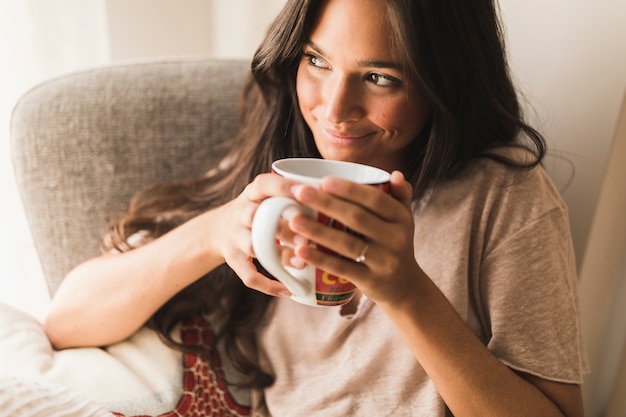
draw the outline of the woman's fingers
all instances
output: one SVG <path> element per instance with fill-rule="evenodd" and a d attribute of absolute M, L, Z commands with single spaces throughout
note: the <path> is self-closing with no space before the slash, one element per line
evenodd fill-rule
<path fill-rule="evenodd" d="M 412 203 L 413 195 L 413 189 L 410 183 L 407 182 L 402 172 L 398 171 L 394 171 L 391 173 L 390 184 L 390 193 L 394 198 L 400 202 L 406 207 L 410 208 Z"/>
<path fill-rule="evenodd" d="M 220 237 L 217 245 L 225 261 L 239 277 L 246 286 L 272 296 L 290 296 L 289 292 L 283 284 L 277 281 L 273 280 L 258 272 L 252 260 L 255 256 L 251 242 L 251 225 L 256 211 L 260 203 L 267 198 L 273 196 L 286 196 L 291 197 L 291 188 L 294 184 L 293 182 L 274 174 L 263 174 L 256 177 L 237 198 L 221 208 L 221 217 L 217 223 L 217 228 L 221 228 L 223 232 L 217 233 Z M 288 226 L 286 222 L 281 222 L 276 234 L 277 240 L 285 244 L 279 248 L 284 264 L 291 264 L 294 257 L 292 246 L 297 239 Z"/>
<path fill-rule="evenodd" d="M 239 252 L 239 253 L 230 257 L 228 263 L 229 265 L 247 287 L 264 293 L 271 296 L 283 297 L 287 297 L 291 295 L 289 291 L 281 282 L 270 279 L 258 272 L 251 258 L 246 256 Z"/>
<path fill-rule="evenodd" d="M 412 189 L 400 172 L 393 172 L 391 179 L 389 195 L 374 187 L 361 185 L 334 178 L 325 178 L 321 190 L 301 185 L 293 187 L 294 195 L 299 202 L 323 213 L 335 221 L 332 227 L 303 216 L 294 216 L 289 225 L 294 233 L 342 256 L 329 258 L 326 253 L 313 250 L 307 245 L 298 246 L 295 252 L 296 256 L 323 269 L 336 274 L 363 274 L 366 265 L 369 273 L 379 275 L 388 275 L 396 272 L 403 258 L 412 257 L 413 220 L 410 205 Z M 336 227 L 337 222 L 348 228 L 348 233 L 344 228 Z"/>
<path fill-rule="evenodd" d="M 336 221 L 331 227 L 301 215 L 294 216 L 289 222 L 282 220 L 276 233 L 276 237 L 281 263 L 301 269 L 309 263 L 340 276 L 354 276 L 367 270 L 369 274 L 381 275 L 393 273 L 394 261 L 400 259 L 407 245 L 406 238 L 411 227 L 410 202 L 411 189 L 400 172 L 394 172 L 391 177 L 388 194 L 375 186 L 361 185 L 331 177 L 325 178 L 320 189 L 295 183 L 273 174 L 264 174 L 257 177 L 238 198 L 236 209 L 231 215 L 237 217 L 239 233 L 231 233 L 231 254 L 226 260 L 247 286 L 273 296 L 284 296 L 289 294 L 284 285 L 259 274 L 251 260 L 254 255 L 250 242 L 250 230 L 253 217 L 259 204 L 267 197 L 280 195 L 294 198 L 303 204 L 327 215 Z M 340 256 L 329 256 L 325 248 Z M 232 253 L 233 247 L 238 247 L 236 254 Z M 347 234 L 345 228 L 337 224 L 346 226 L 350 230 Z M 317 249 L 312 246 L 309 242 L 315 242 Z"/>
<path fill-rule="evenodd" d="M 303 204 L 323 213 L 335 221 L 340 223 L 357 234 L 371 240 L 375 240 L 384 237 L 389 228 L 397 224 L 405 223 L 411 220 L 410 211 L 410 202 L 408 207 L 400 201 L 378 189 L 371 186 L 365 186 L 334 178 L 326 178 L 324 182 L 324 188 L 320 190 L 304 185 L 298 185 L 292 188 L 296 199 Z"/>
<path fill-rule="evenodd" d="M 311 245 L 296 245 L 294 254 L 305 262 L 309 262 L 329 272 L 334 272 L 338 275 L 344 274 L 345 263 L 349 262 L 354 268 L 350 270 L 355 271 L 359 270 L 359 264 L 377 269 L 377 259 L 374 255 L 378 253 L 387 252 L 387 250 L 380 251 L 382 247 L 380 243 L 340 229 L 333 228 L 303 216 L 295 216 L 289 224 L 300 236 L 316 243 L 316 249 Z M 327 261 L 331 263 L 330 270 L 319 263 Z M 340 256 L 328 256 L 328 251 L 332 251 Z M 334 268 L 340 268 L 339 272 Z"/>
<path fill-rule="evenodd" d="M 275 174 L 259 174 L 252 182 L 246 186 L 242 196 L 251 201 L 258 203 L 271 196 L 291 196 L 291 187 L 296 184 L 295 182 Z"/>

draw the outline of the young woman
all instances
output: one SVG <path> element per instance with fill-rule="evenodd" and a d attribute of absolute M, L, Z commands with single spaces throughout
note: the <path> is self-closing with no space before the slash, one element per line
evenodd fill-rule
<path fill-rule="evenodd" d="M 178 321 L 198 315 L 210 316 L 235 365 L 248 378 L 243 382 L 262 391 L 265 402 L 258 411 L 277 416 L 332 415 L 582 416 L 580 385 L 586 368 L 579 329 L 575 270 L 566 208 L 540 164 L 546 150 L 541 136 L 524 122 L 509 74 L 494 0 L 290 0 L 276 19 L 252 61 L 252 77 L 244 92 L 241 124 L 230 156 L 200 179 L 153 187 L 136 195 L 126 216 L 111 228 L 105 240 L 109 253 L 84 263 L 71 272 L 56 295 L 45 328 L 56 347 L 109 344 L 124 339 L 150 320 L 166 337 Z M 269 196 L 289 196 L 338 220 L 362 236 L 349 235 L 296 216 L 279 233 L 296 247 L 284 256 L 297 268 L 308 263 L 352 281 L 360 291 L 350 304 L 336 308 L 311 308 L 291 301 L 286 287 L 258 271 L 250 241 L 250 224 L 257 206 Z M 271 162 L 282 157 L 317 157 L 371 164 L 392 172 L 391 195 L 331 177 L 318 189 L 297 184 L 269 172 Z M 313 249 L 309 242 L 320 243 L 346 258 L 330 257 Z"/>

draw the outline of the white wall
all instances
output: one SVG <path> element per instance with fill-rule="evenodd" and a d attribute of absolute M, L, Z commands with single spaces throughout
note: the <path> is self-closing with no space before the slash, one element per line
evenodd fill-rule
<path fill-rule="evenodd" d="M 583 324 L 590 360 L 595 370 L 587 379 L 586 401 L 590 409 L 600 409 L 609 403 L 612 395 L 614 403 L 620 398 L 621 403 L 615 403 L 615 407 L 621 408 L 621 417 L 626 414 L 626 377 L 626 95 L 606 168 L 606 175 L 602 184 L 598 202 L 581 268 L 581 303 Z M 619 377 L 621 367 L 622 392 L 613 394 L 613 386 Z"/>
<path fill-rule="evenodd" d="M 574 164 L 574 172 L 568 164 L 553 157 L 547 163 L 562 189 L 564 196 L 570 205 L 571 218 L 579 264 L 582 259 L 593 213 L 604 174 L 610 146 L 626 82 L 626 0 L 500 0 L 503 13 L 508 29 L 510 60 L 516 79 L 537 113 L 534 117 L 539 126 L 546 133 L 553 151 L 560 153 Z M 575 175 L 569 188 L 563 188 L 571 175 Z"/>
<path fill-rule="evenodd" d="M 612 395 L 615 416 L 626 416 L 626 404 L 616 400 L 626 398 L 626 382 L 621 385 L 621 392 L 612 392 L 619 368 L 626 360 L 624 342 L 626 335 L 626 273 L 624 262 L 626 258 L 626 171 L 625 124 L 626 114 L 622 114 L 621 136 L 615 136 L 618 118 L 626 87 L 626 0 L 499 0 L 508 30 L 510 61 L 515 77 L 530 103 L 529 113 L 546 135 L 552 148 L 546 166 L 559 186 L 568 205 L 580 274 L 581 290 L 582 327 L 592 369 L 585 381 L 584 390 L 587 416 L 603 416 Z"/>
<path fill-rule="evenodd" d="M 49 296 L 19 197 L 10 156 L 9 125 L 12 109 L 19 97 L 32 86 L 46 79 L 68 72 L 109 63 L 107 32 L 103 17 L 105 13 L 104 0 L 56 0 L 52 2 L 45 0 L 16 1 L 0 0 L 0 193 L 2 200 L 0 207 L 0 301 L 20 308 L 39 318 L 45 314 L 49 303 Z"/>
<path fill-rule="evenodd" d="M 112 61 L 159 56 L 170 56 L 203 55 L 208 54 L 210 42 L 210 30 L 209 18 L 212 12 L 211 2 L 200 0 L 131 0 L 106 0 L 107 15 L 111 56 Z"/>
<path fill-rule="evenodd" d="M 268 25 L 283 4 L 284 0 L 135 0 L 106 0 L 109 23 L 111 57 L 113 61 L 159 56 L 213 56 L 227 58 L 251 58 Z"/>

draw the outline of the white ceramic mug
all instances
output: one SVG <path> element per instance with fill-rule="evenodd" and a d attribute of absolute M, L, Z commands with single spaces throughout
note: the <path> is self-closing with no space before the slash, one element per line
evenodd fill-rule
<path fill-rule="evenodd" d="M 294 300 L 307 305 L 316 306 L 333 306 L 345 304 L 351 300 L 357 290 L 351 282 L 309 265 L 302 269 L 283 266 L 280 259 L 276 234 L 281 218 L 289 219 L 296 213 L 301 213 L 320 222 L 338 229 L 351 233 L 345 226 L 323 214 L 286 197 L 272 197 L 262 201 L 255 214 L 252 225 L 252 243 L 255 254 L 259 262 L 267 271 L 284 284 L 291 293 Z M 383 170 L 370 166 L 355 163 L 311 158 L 289 158 L 276 161 L 272 164 L 272 171 L 277 174 L 296 181 L 318 187 L 325 176 L 338 177 L 362 184 L 367 184 L 379 187 L 385 192 L 389 192 L 390 174 Z M 319 250 L 334 254 L 331 250 L 318 246 Z"/>

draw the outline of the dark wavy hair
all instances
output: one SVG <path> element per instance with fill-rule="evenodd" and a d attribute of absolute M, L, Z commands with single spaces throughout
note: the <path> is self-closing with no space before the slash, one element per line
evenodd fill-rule
<path fill-rule="evenodd" d="M 490 158 L 516 170 L 527 170 L 539 164 L 545 153 L 545 143 L 541 135 L 524 122 L 515 88 L 510 77 L 497 4 L 492 0 L 386 0 L 391 33 L 390 48 L 401 63 L 406 74 L 419 85 L 431 109 L 430 120 L 412 145 L 413 164 L 406 176 L 413 185 L 416 199 L 428 187 L 455 174 L 475 158 Z M 232 141 L 233 145 L 220 167 L 214 167 L 205 175 L 185 181 L 151 186 L 135 195 L 126 214 L 110 227 L 105 238 L 107 248 L 124 248 L 129 236 L 141 232 L 156 238 L 205 211 L 219 206 L 235 198 L 256 175 L 269 171 L 272 160 L 288 157 L 319 157 L 312 135 L 299 110 L 295 84 L 296 74 L 304 46 L 325 0 L 289 0 L 269 28 L 265 38 L 252 59 L 250 77 L 242 93 L 238 131 Z M 236 383 L 243 386 L 261 387 L 270 385 L 274 379 L 258 366 L 255 332 L 270 302 L 270 297 L 245 287 L 227 265 L 222 265 L 177 294 L 152 317 L 150 323 L 170 345 L 189 352 L 195 349 L 178 343 L 170 337 L 174 326 L 181 321 L 199 314 L 211 315 L 216 326 L 216 343 L 222 343 L 231 361 L 244 377 Z M 532 157 L 521 162 L 508 158 L 496 150 L 502 147 L 525 148 Z"/>

